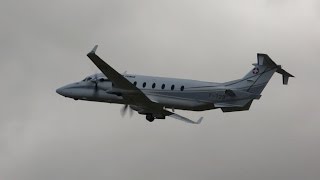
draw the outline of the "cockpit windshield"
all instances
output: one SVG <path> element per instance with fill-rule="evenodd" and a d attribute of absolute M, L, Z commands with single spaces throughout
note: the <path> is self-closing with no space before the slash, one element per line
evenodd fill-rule
<path fill-rule="evenodd" d="M 90 77 L 87 77 L 81 81 L 89 81 L 93 79 L 89 76 Z"/>
<path fill-rule="evenodd" d="M 97 80 L 101 82 L 108 81 L 109 81 L 107 78 L 103 77 L 98 77 Z M 90 81 L 94 79 L 92 76 L 90 76 L 86 77 L 86 78 L 82 80 L 83 82 Z"/>

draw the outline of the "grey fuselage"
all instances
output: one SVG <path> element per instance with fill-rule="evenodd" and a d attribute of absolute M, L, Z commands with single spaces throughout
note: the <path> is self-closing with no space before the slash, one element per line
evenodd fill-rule
<path fill-rule="evenodd" d="M 192 80 L 171 78 L 124 74 L 123 76 L 143 92 L 151 100 L 162 105 L 166 108 L 197 111 L 209 110 L 215 108 L 214 103 L 225 102 L 229 100 L 236 101 L 235 97 L 228 96 L 225 92 L 229 83 L 215 83 Z M 101 102 L 124 104 L 131 104 L 121 96 L 121 91 L 114 87 L 112 82 L 107 79 L 102 73 L 89 76 L 82 81 L 76 82 L 60 88 L 56 91 L 61 95 L 78 100 L 96 101 Z M 237 100 L 245 99 L 249 97 L 239 96 Z M 97 85 L 91 80 L 95 79 L 98 81 Z"/>

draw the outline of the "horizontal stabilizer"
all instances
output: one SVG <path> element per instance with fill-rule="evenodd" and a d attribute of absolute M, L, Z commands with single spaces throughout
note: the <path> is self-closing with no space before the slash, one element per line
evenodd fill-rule
<path fill-rule="evenodd" d="M 254 99 L 246 99 L 242 100 L 238 100 L 226 102 L 216 103 L 214 103 L 214 107 L 217 108 L 221 108 L 222 111 L 225 112 L 242 111 L 249 110 L 250 107 Z"/>
<path fill-rule="evenodd" d="M 250 100 L 248 103 L 241 107 L 235 107 L 237 106 L 231 107 L 222 107 L 221 109 L 224 113 L 229 112 L 244 111 L 245 111 L 249 110 L 253 101 L 254 100 Z"/>
<path fill-rule="evenodd" d="M 226 92 L 224 93 L 228 96 L 233 97 L 245 97 L 249 99 L 260 99 L 261 95 L 259 94 L 252 93 L 245 91 L 239 90 L 233 89 L 235 90 L 228 89 L 224 91 Z"/>
<path fill-rule="evenodd" d="M 294 77 L 294 76 L 282 69 L 280 65 L 276 72 L 279 72 L 277 73 L 282 74 L 283 78 L 283 84 L 286 85 L 288 84 L 289 77 Z"/>
<path fill-rule="evenodd" d="M 239 100 L 224 102 L 214 103 L 214 107 L 216 108 L 220 108 L 235 107 L 242 107 L 246 106 L 248 102 L 252 101 L 254 99 L 245 99 L 243 100 Z"/>
<path fill-rule="evenodd" d="M 216 108 L 220 108 L 235 107 L 243 107 L 243 105 L 236 104 L 232 104 L 232 102 L 228 102 L 230 103 L 214 103 L 214 107 Z"/>

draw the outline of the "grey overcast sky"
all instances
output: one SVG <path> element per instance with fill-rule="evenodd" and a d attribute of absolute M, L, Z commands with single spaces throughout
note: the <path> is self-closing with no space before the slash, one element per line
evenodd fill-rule
<path fill-rule="evenodd" d="M 0 4 L 0 74 L 2 81 L 0 91 L 1 100 L 0 107 L 0 180 L 68 180 L 107 179 L 124 180 L 158 179 L 245 180 L 318 180 L 320 176 L 320 113 L 319 109 L 320 29 L 320 0 L 161 0 L 80 0 L 74 1 L 58 0 L 46 1 L 42 0 L 10 1 L 2 0 Z M 97 53 L 120 72 L 184 78 L 220 82 L 236 79 L 245 75 L 256 61 L 256 52 L 268 53 L 272 59 L 296 76 L 286 87 L 282 85 L 280 76 L 276 74 L 270 82 L 259 101 L 254 101 L 252 108 L 247 112 L 224 114 L 219 110 L 202 112 L 191 112 L 177 111 L 181 114 L 191 118 L 206 117 L 201 125 L 195 126 L 183 123 L 169 118 L 149 123 L 143 117 L 136 114 L 131 118 L 120 116 L 120 105 L 75 101 L 62 97 L 55 93 L 55 89 L 65 84 L 83 79 L 86 75 L 99 72 L 86 55 L 96 43 L 100 45 Z"/>

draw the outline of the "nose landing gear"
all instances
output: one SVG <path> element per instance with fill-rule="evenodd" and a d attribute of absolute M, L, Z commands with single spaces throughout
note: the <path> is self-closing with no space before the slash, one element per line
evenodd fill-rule
<path fill-rule="evenodd" d="M 155 118 L 151 115 L 153 114 L 148 114 L 147 113 L 146 118 L 149 122 L 153 122 Z"/>

